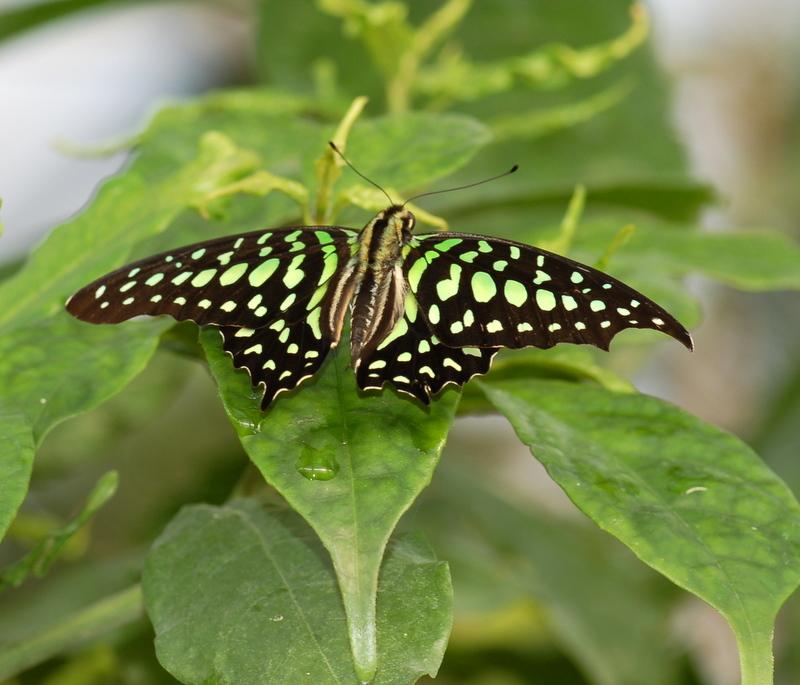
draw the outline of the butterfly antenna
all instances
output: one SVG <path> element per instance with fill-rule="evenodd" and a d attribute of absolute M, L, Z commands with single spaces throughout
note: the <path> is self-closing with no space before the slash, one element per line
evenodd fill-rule
<path fill-rule="evenodd" d="M 416 195 L 410 198 L 403 203 L 403 206 L 414 200 L 427 196 L 461 190 L 484 184 L 511 174 L 518 170 L 519 166 L 515 164 L 507 171 L 492 177 L 488 178 L 469 184 L 451 188 L 427 192 Z"/>
<path fill-rule="evenodd" d="M 349 167 L 360 177 L 381 191 L 385 195 L 388 200 L 390 205 L 394 205 L 395 203 L 388 194 L 385 189 L 375 182 L 367 177 L 356 168 L 344 155 L 335 144 L 333 141 L 329 141 L 329 145 L 331 148 L 345 163 Z"/>

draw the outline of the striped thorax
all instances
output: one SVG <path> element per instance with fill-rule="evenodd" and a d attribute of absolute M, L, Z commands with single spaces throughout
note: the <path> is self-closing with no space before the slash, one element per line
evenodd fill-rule
<path fill-rule="evenodd" d="M 393 205 L 382 211 L 366 225 L 359 235 L 357 254 L 353 257 L 352 280 L 353 296 L 350 303 L 351 313 L 351 358 L 354 369 L 358 366 L 392 329 L 402 315 L 406 288 L 402 265 L 402 248 L 410 240 L 415 222 L 413 213 L 399 205 Z"/>

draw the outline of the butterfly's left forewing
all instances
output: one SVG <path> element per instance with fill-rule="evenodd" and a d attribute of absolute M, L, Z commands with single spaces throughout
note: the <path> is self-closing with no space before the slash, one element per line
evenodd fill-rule
<path fill-rule="evenodd" d="M 350 258 L 355 232 L 344 228 L 326 227 L 296 227 L 252 232 L 194 244 L 135 262 L 102 277 L 77 292 L 67 303 L 67 310 L 78 318 L 93 323 L 117 323 L 139 315 L 169 315 L 178 320 L 189 320 L 205 325 L 257 328 L 269 325 L 293 312 L 301 316 L 308 310 L 305 305 L 298 308 L 297 304 L 322 299 L 328 283 Z"/>
<path fill-rule="evenodd" d="M 447 346 L 509 347 L 516 348 L 531 346 L 546 348 L 562 342 L 593 345 L 607 350 L 614 335 L 625 328 L 648 328 L 667 333 L 691 349 L 692 341 L 686 329 L 666 311 L 650 299 L 609 275 L 564 257 L 519 243 L 476 235 L 453 233 L 439 233 L 414 237 L 407 247 L 404 268 L 410 290 L 416 295 L 422 315 L 435 335 Z"/>

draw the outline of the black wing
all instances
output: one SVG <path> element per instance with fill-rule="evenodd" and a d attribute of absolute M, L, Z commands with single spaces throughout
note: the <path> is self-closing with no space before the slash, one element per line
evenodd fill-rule
<path fill-rule="evenodd" d="M 456 347 L 550 347 L 561 342 L 588 344 L 607 350 L 614 335 L 625 328 L 648 328 L 667 333 L 692 350 L 692 338 L 681 324 L 652 300 L 607 274 L 559 255 L 519 243 L 477 235 L 454 233 L 415 236 L 405 249 L 404 271 L 411 291 L 416 295 L 421 311 L 432 331 L 445 345 Z"/>
<path fill-rule="evenodd" d="M 269 325 L 292 314 L 291 324 L 301 319 L 322 300 L 329 281 L 349 260 L 356 232 L 345 228 L 325 227 L 294 227 L 252 232 L 193 244 L 135 262 L 102 277 L 78 291 L 66 304 L 67 310 L 78 318 L 91 323 L 116 323 L 141 315 L 169 315 L 178 320 L 190 320 L 203 325 L 257 328 Z"/>

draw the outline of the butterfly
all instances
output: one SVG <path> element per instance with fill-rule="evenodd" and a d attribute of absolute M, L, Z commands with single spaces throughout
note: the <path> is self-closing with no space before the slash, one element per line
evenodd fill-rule
<path fill-rule="evenodd" d="M 426 404 L 448 384 L 462 385 L 475 375 L 487 373 L 499 348 L 549 347 L 562 342 L 593 345 L 606 350 L 615 334 L 628 327 L 660 330 L 692 349 L 692 340 L 686 329 L 657 303 L 605 273 L 562 256 L 518 242 L 474 234 L 449 232 L 414 235 L 415 217 L 405 205 L 391 203 L 360 230 L 335 226 L 294 226 L 245 233 L 193 244 L 132 263 L 85 286 L 70 298 L 65 306 L 74 317 L 95 324 L 121 322 L 140 315 L 165 315 L 217 328 L 235 367 L 248 370 L 253 385 L 263 387 L 262 410 L 279 394 L 296 387 L 319 371 L 329 352 L 339 344 L 348 312 L 350 316 L 350 356 L 359 389 L 381 389 L 386 383 Z"/>

